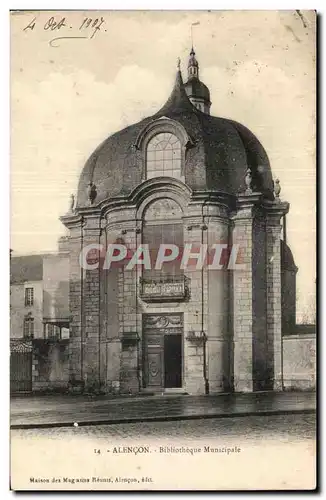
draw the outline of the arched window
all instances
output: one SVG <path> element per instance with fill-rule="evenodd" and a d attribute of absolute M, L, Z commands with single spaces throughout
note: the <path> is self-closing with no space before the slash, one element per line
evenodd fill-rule
<path fill-rule="evenodd" d="M 181 177 L 181 144 L 178 138 L 174 134 L 165 132 L 166 133 L 160 133 L 154 136 L 149 142 L 147 146 L 146 158 L 147 174 L 148 179 L 161 176 L 168 176 L 180 179 Z"/>
<path fill-rule="evenodd" d="M 179 250 L 179 254 L 182 255 L 184 243 L 182 215 L 182 211 L 180 207 L 174 200 L 166 198 L 162 198 L 151 203 L 145 212 L 144 219 L 142 239 L 143 243 L 148 244 L 152 260 L 156 263 L 157 254 L 161 244 L 173 244 L 177 246 Z M 161 270 L 152 269 L 150 270 L 143 270 L 143 277 L 152 279 L 165 277 L 171 279 L 180 276 L 183 272 L 180 268 L 180 259 L 177 259 L 164 263 Z"/>

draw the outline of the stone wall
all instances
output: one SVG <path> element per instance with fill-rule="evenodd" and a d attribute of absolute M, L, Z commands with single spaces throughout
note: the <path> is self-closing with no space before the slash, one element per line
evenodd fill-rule
<path fill-rule="evenodd" d="M 69 346 L 67 341 L 55 342 L 51 342 L 41 341 L 43 342 L 34 343 L 33 348 L 32 382 L 32 387 L 33 391 L 43 391 L 47 390 L 51 391 L 62 390 L 64 391 L 68 389 L 69 377 Z"/>
<path fill-rule="evenodd" d="M 316 334 L 294 334 L 294 335 L 283 336 L 283 382 L 285 390 L 302 390 L 315 389 L 316 385 Z"/>

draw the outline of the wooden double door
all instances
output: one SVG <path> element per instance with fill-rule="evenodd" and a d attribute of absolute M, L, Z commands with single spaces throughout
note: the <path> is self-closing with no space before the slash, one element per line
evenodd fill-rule
<path fill-rule="evenodd" d="M 149 389 L 156 391 L 160 391 L 166 388 L 182 388 L 183 368 L 183 314 L 152 315 L 148 314 L 143 316 L 143 355 L 144 377 L 144 386 Z"/>

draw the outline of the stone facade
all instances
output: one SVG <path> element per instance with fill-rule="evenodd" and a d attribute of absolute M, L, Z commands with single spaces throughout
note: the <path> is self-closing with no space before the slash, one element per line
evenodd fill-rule
<path fill-rule="evenodd" d="M 218 393 L 232 390 L 241 391 L 261 390 L 270 388 L 279 389 L 281 353 L 280 222 L 281 217 L 288 209 L 288 205 L 276 201 L 267 203 L 259 193 L 239 196 L 236 214 L 216 196 L 198 202 L 182 182 L 170 179 L 165 181 L 161 178 L 145 182 L 141 190 L 118 210 L 108 203 L 104 213 L 65 216 L 65 223 L 72 228 L 71 249 L 71 272 L 73 276 L 70 292 L 70 304 L 72 317 L 71 332 L 71 377 L 82 380 L 86 388 L 114 392 L 133 393 L 148 389 L 145 379 L 146 348 L 143 329 L 144 317 L 148 315 L 164 316 L 174 314 L 183 314 L 182 353 L 182 380 L 181 389 L 190 394 Z M 187 285 L 187 294 L 182 298 L 157 301 L 144 298 L 141 292 L 141 269 L 135 267 L 130 271 L 126 265 L 105 270 L 100 266 L 93 270 L 82 270 L 79 261 L 81 250 L 92 243 L 101 244 L 106 248 L 108 242 L 121 242 L 133 253 L 142 242 L 142 229 L 146 209 L 158 199 L 173 200 L 182 210 L 184 243 L 211 245 L 215 243 L 237 245 L 240 251 L 242 269 L 236 270 L 226 269 L 211 270 L 207 265 L 197 271 L 194 266 L 184 270 L 184 278 Z M 164 390 L 163 381 L 157 390 Z"/>
<path fill-rule="evenodd" d="M 68 391 L 69 383 L 69 341 L 63 341 L 61 342 L 33 342 L 32 376 L 32 388 L 33 392 L 44 391 Z"/>
<path fill-rule="evenodd" d="M 20 283 L 13 283 L 10 287 L 10 338 L 22 338 L 24 335 L 24 320 L 29 316 L 34 319 L 34 338 L 43 338 L 43 281 L 32 281 L 27 281 Z M 34 297 L 33 304 L 29 306 L 25 305 L 25 288 L 32 288 Z"/>
<path fill-rule="evenodd" d="M 282 388 L 281 253 L 281 222 L 289 207 L 273 190 L 273 182 L 267 155 L 259 142 L 249 130 L 234 121 L 212 117 L 193 106 L 187 97 L 179 70 L 174 88 L 168 100 L 158 113 L 109 137 L 89 158 L 80 176 L 76 204 L 61 220 L 71 233 L 66 243 L 70 256 L 70 310 L 71 316 L 70 379 L 88 391 L 120 392 L 125 393 L 176 391 L 197 394 L 278 389 Z M 167 243 L 182 239 L 182 247 L 192 244 L 192 250 L 222 244 L 229 259 L 218 268 L 211 269 L 206 261 L 203 266 L 191 265 L 170 274 L 149 276 L 143 265 L 127 268 L 130 257 L 148 238 L 156 241 L 155 224 L 159 227 L 162 242 Z M 107 269 L 103 266 L 106 250 L 111 243 L 123 245 L 129 250 L 124 262 Z M 148 157 L 148 146 L 156 136 L 163 137 L 170 149 L 165 158 L 169 175 L 165 173 L 164 151 L 159 149 L 153 160 Z M 155 161 L 159 165 L 157 175 L 151 163 L 151 175 L 148 175 L 148 161 Z M 171 136 L 180 149 L 174 149 L 169 142 Z M 97 247 L 97 255 L 88 253 L 92 245 Z M 167 231 L 171 231 L 171 240 L 165 241 Z"/>

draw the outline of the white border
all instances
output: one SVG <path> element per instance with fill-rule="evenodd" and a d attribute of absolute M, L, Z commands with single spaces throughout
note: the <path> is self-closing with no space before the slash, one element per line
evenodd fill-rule
<path fill-rule="evenodd" d="M 306 10 L 316 9 L 321 18 L 325 12 L 325 2 L 321 0 L 313 2 L 292 0 L 254 1 L 243 2 L 239 0 L 219 1 L 209 0 L 205 2 L 178 0 L 166 0 L 162 2 L 147 0 L 138 1 L 132 0 L 111 0 L 110 2 L 102 0 L 92 1 L 79 0 L 78 2 L 71 0 L 62 0 L 55 2 L 45 0 L 31 1 L 21 0 L 17 6 L 5 0 L 0 5 L 0 23 L 1 87 L 1 130 L 2 172 L 2 192 L 0 197 L 2 220 L 2 238 L 1 253 L 3 268 L 1 275 L 1 294 L 2 324 L 1 333 L 2 339 L 0 364 L 2 377 L 2 394 L 1 427 L 2 433 L 1 448 L 2 454 L 0 488 L 1 498 L 6 498 L 13 494 L 9 492 L 9 441 L 8 437 L 9 421 L 9 298 L 8 290 L 9 280 L 9 249 L 10 245 L 9 236 L 9 191 L 8 187 L 9 177 L 9 108 L 9 10 L 148 10 L 278 10 L 293 10 L 297 9 Z M 323 231 L 326 219 L 325 205 L 322 201 L 326 191 L 325 178 L 322 174 L 325 166 L 319 157 L 319 185 L 321 183 L 319 215 L 321 219 L 321 249 L 325 248 L 325 235 Z M 325 64 L 325 39 L 320 32 L 320 42 L 318 58 L 320 71 Z M 324 267 L 319 274 L 319 279 L 322 284 L 320 291 L 323 297 L 325 294 Z M 325 131 L 320 127 L 319 141 L 320 147 L 326 143 Z M 319 344 L 320 376 L 323 368 L 324 360 L 321 346 Z M 325 462 L 321 457 L 320 478 L 325 477 L 326 467 Z M 317 111 L 321 114 L 319 122 L 321 124 L 324 110 L 325 100 Z M 323 340 L 323 326 L 320 322 L 319 339 Z M 324 385 L 319 396 L 324 396 Z M 64 498 L 68 495 L 60 493 L 60 498 Z M 323 254 L 322 250 L 319 255 L 321 260 Z M 38 499 L 45 495 L 37 494 Z M 323 89 L 320 84 L 319 94 Z M 321 32 L 321 21 L 318 26 Z M 280 499 L 280 492 L 276 496 Z M 110 493 L 111 497 L 116 495 Z"/>

